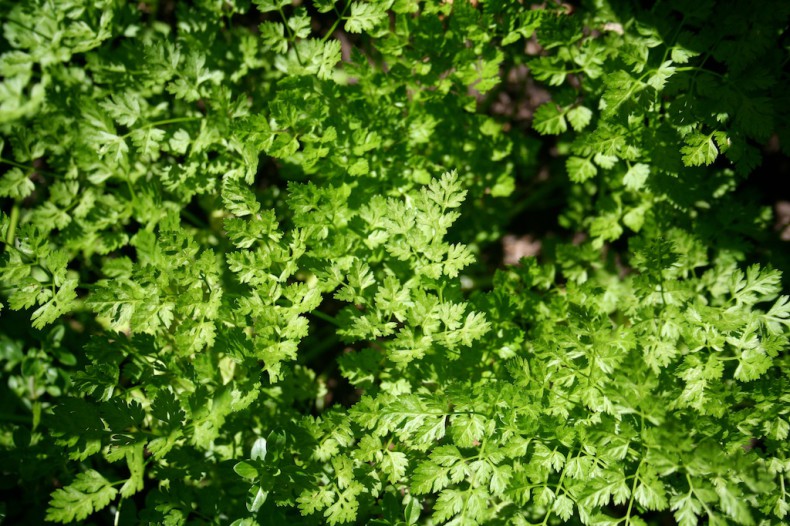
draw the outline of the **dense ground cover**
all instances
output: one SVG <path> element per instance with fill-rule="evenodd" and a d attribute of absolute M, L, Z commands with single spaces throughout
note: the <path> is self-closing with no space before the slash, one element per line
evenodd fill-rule
<path fill-rule="evenodd" d="M 531 3 L 512 0 L 253 0 L 0 0 L 0 285 L 0 515 L 6 524 L 217 524 L 542 525 L 787 524 L 790 402 L 788 266 L 790 115 L 788 2 L 729 1 Z"/>

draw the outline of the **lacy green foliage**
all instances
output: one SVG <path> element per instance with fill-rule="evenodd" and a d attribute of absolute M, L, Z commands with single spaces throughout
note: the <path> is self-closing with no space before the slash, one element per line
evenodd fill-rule
<path fill-rule="evenodd" d="M 538 42 L 552 53 L 527 61 L 535 78 L 557 87 L 550 100 L 536 110 L 534 126 L 540 134 L 560 134 L 570 154 L 566 161 L 568 176 L 574 182 L 596 190 L 594 200 L 588 198 L 592 191 L 576 194 L 579 201 L 564 218 L 565 225 L 589 230 L 597 245 L 620 238 L 628 230 L 656 229 L 656 217 L 665 214 L 668 206 L 676 222 L 688 217 L 699 234 L 714 237 L 724 231 L 746 245 L 764 226 L 764 214 L 755 206 L 740 225 L 709 212 L 733 206 L 731 194 L 723 189 L 734 187 L 761 163 L 761 147 L 772 134 L 778 134 L 785 154 L 788 150 L 787 122 L 790 111 L 787 95 L 786 44 L 780 37 L 786 26 L 790 10 L 785 2 L 768 2 L 759 10 L 743 2 L 670 2 L 661 2 L 648 11 L 636 10 L 620 2 L 596 2 L 596 8 L 571 16 L 545 17 L 538 32 Z M 718 165 L 715 174 L 695 167 Z"/>
<path fill-rule="evenodd" d="M 550 4 L 527 10 L 519 1 L 171 1 L 3 1 L 0 53 L 0 178 L 2 259 L 0 466 L 4 488 L 20 488 L 0 509 L 11 523 L 255 524 L 598 524 L 602 525 L 695 524 L 781 525 L 787 520 L 790 302 L 782 292 L 781 273 L 762 263 L 754 245 L 769 238 L 770 212 L 735 193 L 761 163 L 761 147 L 774 135 L 787 150 L 787 6 L 778 1 L 757 10 L 747 2 L 663 2 L 648 10 L 600 1 L 576 9 Z M 542 145 L 552 145 L 566 171 L 550 173 L 564 199 L 561 225 L 589 236 L 587 242 L 548 244 L 542 258 L 494 272 L 485 265 L 486 253 L 524 204 Z M 531 131 L 492 117 L 491 100 L 507 94 L 506 74 L 524 65 L 552 98 L 535 109 Z"/>

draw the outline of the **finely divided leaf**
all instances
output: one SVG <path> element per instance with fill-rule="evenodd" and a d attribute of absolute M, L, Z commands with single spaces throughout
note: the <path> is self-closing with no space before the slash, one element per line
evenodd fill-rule
<path fill-rule="evenodd" d="M 345 25 L 346 30 L 351 33 L 360 33 L 364 31 L 370 31 L 386 18 L 386 10 L 381 6 L 374 3 L 365 3 L 357 1 L 351 4 L 350 14 L 347 19 Z"/>
<path fill-rule="evenodd" d="M 699 133 L 694 133 L 685 139 L 685 145 L 681 149 L 683 156 L 682 158 L 685 165 L 690 167 L 692 166 L 711 165 L 716 159 L 719 152 L 716 146 L 712 135 L 706 136 Z"/>
<path fill-rule="evenodd" d="M 72 483 L 53 492 L 46 515 L 47 520 L 63 523 L 68 523 L 74 521 L 82 521 L 92 513 L 104 508 L 115 498 L 117 491 L 100 473 L 94 470 L 90 470 L 79 474 Z"/>
<path fill-rule="evenodd" d="M 533 118 L 533 127 L 542 135 L 550 134 L 555 135 L 567 131 L 567 124 L 565 118 L 565 114 L 551 101 L 540 106 L 536 111 Z"/>

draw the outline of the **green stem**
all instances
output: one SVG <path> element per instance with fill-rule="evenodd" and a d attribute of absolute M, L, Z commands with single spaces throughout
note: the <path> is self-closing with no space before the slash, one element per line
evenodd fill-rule
<path fill-rule="evenodd" d="M 707 73 L 720 78 L 724 80 L 728 80 L 725 76 L 717 72 L 697 66 L 685 66 L 683 67 L 679 67 L 674 70 L 677 72 L 685 72 L 694 71 L 698 73 Z"/>
<path fill-rule="evenodd" d="M 293 44 L 293 48 L 295 52 L 297 60 L 300 65 L 303 65 L 296 44 L 295 36 L 293 32 L 288 24 L 288 20 L 283 11 L 282 7 L 278 7 L 278 11 L 284 24 L 285 29 L 288 34 L 289 39 Z"/>
<path fill-rule="evenodd" d="M 681 31 L 686 20 L 686 15 L 684 15 L 675 30 L 673 36 L 668 40 L 672 43 L 665 43 L 666 47 L 663 57 L 661 61 L 662 65 L 666 61 L 670 54 L 672 49 L 676 44 L 677 39 Z"/>
<path fill-rule="evenodd" d="M 181 209 L 181 215 L 188 220 L 195 226 L 204 229 L 208 230 L 210 228 L 208 224 L 192 213 L 185 209 Z"/>
<path fill-rule="evenodd" d="M 201 270 L 200 276 L 203 282 L 206 286 L 208 290 L 209 294 L 212 294 L 213 292 L 209 282 L 208 281 L 206 275 Z"/>
<path fill-rule="evenodd" d="M 708 514 L 709 518 L 714 516 L 713 512 L 708 506 L 704 500 L 700 498 L 697 494 L 695 490 L 689 473 L 686 473 L 686 479 L 689 486 L 689 493 L 695 496 L 702 506 L 706 512 Z"/>
<path fill-rule="evenodd" d="M 1 157 L 0 158 L 0 162 L 25 170 L 33 170 L 33 167 L 29 166 Z"/>
<path fill-rule="evenodd" d="M 63 176 L 55 173 L 37 168 L 33 166 L 27 165 L 22 164 L 6 158 L 0 157 L 0 163 L 7 164 L 24 170 L 30 173 L 38 173 L 52 177 L 58 178 L 62 178 Z"/>
<path fill-rule="evenodd" d="M 327 315 L 327 314 L 317 310 L 309 312 L 314 316 L 335 326 L 339 327 L 342 325 L 334 317 Z"/>
<path fill-rule="evenodd" d="M 659 283 L 661 295 L 662 303 L 662 310 L 666 307 L 667 303 L 665 293 L 665 282 L 663 276 L 663 271 L 659 272 L 660 279 L 660 283 Z"/>
<path fill-rule="evenodd" d="M 711 72 L 713 71 L 702 69 L 711 55 L 715 46 L 722 40 L 723 36 L 719 36 L 717 40 L 711 45 L 707 51 L 702 57 L 697 66 L 695 67 L 696 69 L 689 85 L 689 92 L 691 92 L 695 89 L 697 77 L 700 72 L 706 71 L 714 74 L 719 76 L 720 78 L 725 79 L 725 77 L 717 73 Z"/>
<path fill-rule="evenodd" d="M 121 496 L 117 507 L 114 519 L 114 526 L 118 526 L 119 523 L 121 510 L 124 499 L 124 498 L 125 497 Z"/>
<path fill-rule="evenodd" d="M 20 214 L 20 208 L 19 203 L 15 201 L 10 214 L 9 223 L 6 240 L 5 239 L 6 244 L 11 245 L 13 244 L 15 237 L 15 232 L 18 222 Z"/>
<path fill-rule="evenodd" d="M 133 216 L 136 206 L 137 202 L 135 193 L 131 182 L 129 179 L 125 179 L 126 186 L 130 194 L 131 202 L 130 204 L 131 208 L 129 212 Z"/>
<path fill-rule="evenodd" d="M 631 494 L 629 498 L 628 509 L 627 507 L 626 515 L 624 518 L 626 525 L 630 524 L 630 519 L 632 511 L 633 503 L 635 498 L 634 496 L 636 488 L 637 483 L 639 479 L 639 474 L 642 465 L 644 461 L 644 458 L 642 458 L 639 463 L 634 474 L 634 478 L 632 483 Z"/>
<path fill-rule="evenodd" d="M 570 450 L 566 456 L 565 464 L 564 464 L 560 478 L 556 486 L 554 491 L 555 497 L 559 496 L 561 489 L 565 495 L 569 494 L 568 493 L 567 489 L 563 488 L 564 479 L 566 475 L 568 463 L 574 458 L 573 450 Z M 553 512 L 553 508 L 549 508 L 542 522 L 542 526 L 546 525 Z M 580 446 L 576 456 L 580 456 L 583 450 Z M 557 448 L 554 449 L 555 453 Z"/>
<path fill-rule="evenodd" d="M 351 2 L 349 0 L 345 5 L 342 11 L 338 15 L 338 17 L 328 31 L 321 40 L 322 43 L 329 39 L 339 24 L 346 12 Z"/>
<path fill-rule="evenodd" d="M 307 351 L 301 354 L 299 358 L 299 363 L 306 364 L 322 354 L 328 349 L 337 344 L 340 340 L 334 335 L 321 339 L 320 343 L 310 347 Z"/>
<path fill-rule="evenodd" d="M 133 132 L 137 130 L 146 129 L 157 126 L 170 124 L 182 122 L 189 122 L 203 119 L 200 117 L 180 117 L 178 118 L 174 118 L 151 122 L 146 124 L 127 133 L 120 138 L 123 139 L 128 138 Z"/>
<path fill-rule="evenodd" d="M 45 35 L 37 30 L 18 21 L 13 19 L 9 19 L 6 21 L 12 23 L 22 28 L 32 32 L 40 36 L 48 41 L 52 39 L 52 35 Z"/>

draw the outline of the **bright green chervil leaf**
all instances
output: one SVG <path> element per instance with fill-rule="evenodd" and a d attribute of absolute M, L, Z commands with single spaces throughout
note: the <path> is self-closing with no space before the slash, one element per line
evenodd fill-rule
<path fill-rule="evenodd" d="M 370 31 L 385 19 L 386 13 L 384 6 L 375 3 L 359 2 L 352 2 L 351 5 L 350 13 L 345 23 L 346 30 L 352 33 L 360 33 L 364 31 Z"/>
<path fill-rule="evenodd" d="M 567 130 L 567 125 L 565 115 L 554 103 L 546 103 L 539 107 L 535 114 L 533 125 L 538 132 L 542 134 L 558 134 Z M 574 119 L 579 124 L 577 115 Z"/>
<path fill-rule="evenodd" d="M 34 191 L 35 186 L 29 175 L 24 173 L 20 168 L 15 167 L 6 172 L 0 180 L 0 194 L 4 197 L 9 197 L 15 199 L 23 199 L 29 196 Z"/>
<path fill-rule="evenodd" d="M 686 146 L 683 146 L 681 150 L 683 154 L 683 162 L 688 166 L 692 166 L 709 165 L 715 161 L 719 152 L 715 144 L 712 136 L 706 136 L 696 133 L 686 139 Z"/>
<path fill-rule="evenodd" d="M 92 513 L 106 507 L 115 497 L 117 490 L 97 471 L 91 470 L 78 475 L 72 484 L 54 492 L 47 515 L 47 520 L 63 523 L 69 523 L 76 520 L 80 521 L 85 519 Z"/>
<path fill-rule="evenodd" d="M 569 110 L 566 115 L 568 121 L 574 130 L 578 132 L 583 130 L 591 121 L 593 114 L 591 110 L 583 106 L 578 106 Z"/>
<path fill-rule="evenodd" d="M 566 167 L 571 180 L 578 183 L 594 177 L 598 172 L 598 170 L 590 159 L 586 159 L 578 157 L 569 157 L 566 163 Z"/>
<path fill-rule="evenodd" d="M 638 190 L 643 187 L 649 175 L 649 166 L 642 163 L 638 163 L 631 167 L 630 168 L 623 178 L 624 185 L 631 190 Z"/>

